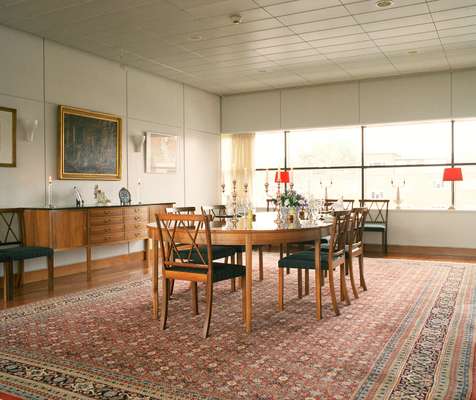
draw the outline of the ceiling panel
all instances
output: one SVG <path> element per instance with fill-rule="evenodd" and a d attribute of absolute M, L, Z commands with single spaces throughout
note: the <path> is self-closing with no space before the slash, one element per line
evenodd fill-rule
<path fill-rule="evenodd" d="M 395 0 L 389 8 L 378 8 L 375 0 L 19 0 L 0 0 L 0 23 L 18 29 L 30 32 L 91 53 L 220 94 L 326 82 L 476 66 L 476 0 Z M 233 24 L 230 17 L 234 13 L 242 16 L 241 24 Z"/>

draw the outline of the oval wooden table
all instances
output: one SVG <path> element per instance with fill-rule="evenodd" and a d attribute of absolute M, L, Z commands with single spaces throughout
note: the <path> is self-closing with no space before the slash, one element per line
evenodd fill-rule
<path fill-rule="evenodd" d="M 330 234 L 331 224 L 323 222 L 311 223 L 304 221 L 298 224 L 277 225 L 274 221 L 276 217 L 275 212 L 267 213 L 257 213 L 256 220 L 250 226 L 244 218 L 239 221 L 236 227 L 232 226 L 231 221 L 224 223 L 211 222 L 211 237 L 213 245 L 245 245 L 246 286 L 245 299 L 246 305 L 245 328 L 249 334 L 252 330 L 252 279 L 253 273 L 252 250 L 254 245 L 271 245 L 315 241 L 316 267 L 318 271 L 315 276 L 317 319 L 321 319 L 320 244 L 321 238 Z M 152 308 L 153 318 L 158 318 L 159 306 L 158 282 L 159 272 L 159 250 L 158 245 L 159 237 L 157 223 L 149 223 L 148 227 L 149 237 L 153 242 L 154 260 L 152 278 Z M 205 235 L 198 234 L 197 244 L 206 244 Z M 177 231 L 176 237 L 180 242 L 180 235 Z"/>

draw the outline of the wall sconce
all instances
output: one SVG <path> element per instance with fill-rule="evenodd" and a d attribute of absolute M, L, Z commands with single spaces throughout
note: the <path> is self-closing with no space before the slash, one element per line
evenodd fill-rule
<path fill-rule="evenodd" d="M 145 135 L 134 135 L 136 136 L 132 136 L 132 140 L 134 147 L 134 152 L 138 153 L 141 152 L 142 147 L 145 141 Z"/>
<path fill-rule="evenodd" d="M 33 120 L 29 119 L 26 119 L 22 120 L 25 136 L 25 141 L 29 143 L 31 143 L 34 141 L 34 137 L 37 129 L 39 125 L 39 121 L 37 119 Z"/>

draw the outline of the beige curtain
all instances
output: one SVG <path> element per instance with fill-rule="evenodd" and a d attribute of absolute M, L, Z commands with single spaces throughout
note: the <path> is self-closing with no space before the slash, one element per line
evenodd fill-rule
<path fill-rule="evenodd" d="M 237 179 L 237 191 L 241 200 L 244 200 L 244 183 L 248 183 L 248 200 L 252 199 L 253 186 L 254 158 L 254 133 L 241 133 L 243 134 L 222 135 L 223 144 L 222 148 L 227 154 L 222 154 L 224 163 L 222 165 L 223 179 L 226 185 L 226 193 L 228 196 L 231 192 L 233 179 Z"/>

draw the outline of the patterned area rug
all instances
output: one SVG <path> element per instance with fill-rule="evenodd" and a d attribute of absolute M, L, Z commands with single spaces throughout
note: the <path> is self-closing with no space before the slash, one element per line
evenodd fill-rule
<path fill-rule="evenodd" d="M 186 284 L 177 285 L 170 307 L 168 329 L 161 332 L 158 321 L 151 320 L 150 281 L 130 282 L 82 292 L 0 312 L 0 392 L 27 399 L 281 399 L 471 399 L 474 352 L 476 265 L 370 259 L 365 260 L 368 290 L 349 306 L 341 306 L 342 314 L 338 318 L 333 315 L 327 290 L 324 290 L 324 319 L 316 322 L 313 288 L 310 295 L 298 300 L 296 274 L 285 276 L 285 312 L 276 312 L 277 288 L 276 254 L 265 254 L 265 281 L 254 281 L 254 331 L 250 336 L 244 333 L 241 317 L 241 292 L 230 293 L 228 281 L 216 287 L 210 339 L 200 338 L 203 315 L 192 316 L 190 294 Z"/>

